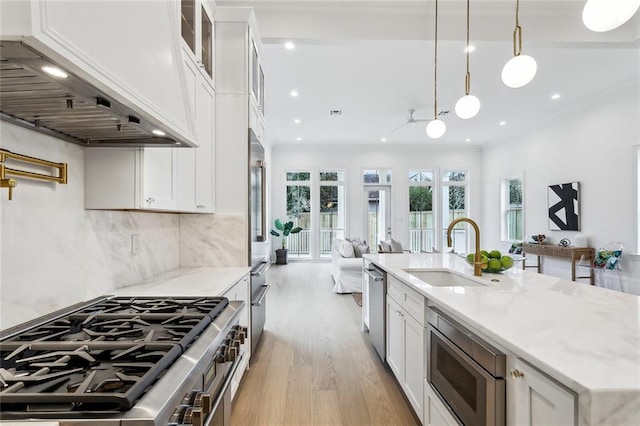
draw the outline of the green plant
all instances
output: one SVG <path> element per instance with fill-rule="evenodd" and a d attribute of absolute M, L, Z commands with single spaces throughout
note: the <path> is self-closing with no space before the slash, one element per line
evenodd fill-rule
<path fill-rule="evenodd" d="M 300 227 L 294 227 L 293 221 L 289 221 L 283 224 L 280 219 L 276 219 L 274 223 L 276 230 L 270 230 L 271 235 L 278 237 L 281 237 L 281 241 L 282 249 L 286 249 L 286 239 L 290 234 L 294 234 L 299 233 L 303 229 Z"/>

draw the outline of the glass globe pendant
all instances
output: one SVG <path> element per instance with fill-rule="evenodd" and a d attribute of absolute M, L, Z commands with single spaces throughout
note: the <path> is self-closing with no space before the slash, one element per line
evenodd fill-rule
<path fill-rule="evenodd" d="M 504 66 L 502 72 L 502 80 L 505 85 L 512 88 L 518 88 L 524 86 L 533 80 L 537 71 L 537 64 L 534 58 L 530 56 L 520 54 L 510 59 Z"/>
<path fill-rule="evenodd" d="M 595 32 L 604 32 L 612 30 L 622 25 L 630 19 L 637 11 L 640 7 L 640 0 L 620 0 L 616 1 L 608 0 L 588 0 L 584 6 L 582 16 L 583 22 L 588 29 Z"/>
<path fill-rule="evenodd" d="M 443 136 L 446 131 L 446 124 L 442 120 L 436 119 L 429 122 L 426 128 L 426 132 L 429 137 L 433 139 L 437 139 Z"/>
<path fill-rule="evenodd" d="M 536 74 L 537 70 L 537 64 L 534 58 L 530 56 L 522 54 L 522 30 L 519 24 L 519 0 L 516 0 L 516 25 L 513 34 L 513 51 L 514 57 L 509 60 L 504 66 L 501 74 L 503 83 L 509 87 L 514 88 L 522 87 L 532 81 Z"/>
<path fill-rule="evenodd" d="M 456 103 L 455 107 L 455 111 L 458 116 L 463 119 L 469 119 L 475 116 L 479 112 L 481 105 L 479 99 L 475 96 L 467 94 L 459 99 Z"/>
<path fill-rule="evenodd" d="M 437 98 L 437 64 L 438 30 L 438 0 L 435 0 L 435 20 L 434 51 L 434 120 L 428 123 L 426 127 L 426 133 L 430 138 L 437 139 L 443 136 L 446 130 L 446 125 L 443 121 L 438 119 Z"/>
<path fill-rule="evenodd" d="M 475 116 L 479 112 L 481 104 L 478 98 L 470 94 L 470 59 L 469 55 L 470 51 L 469 46 L 469 32 L 470 25 L 469 0 L 467 0 L 467 15 L 466 52 L 466 64 L 465 87 L 465 95 L 460 98 L 456 103 L 455 107 L 455 111 L 458 116 L 463 119 L 469 119 Z"/>

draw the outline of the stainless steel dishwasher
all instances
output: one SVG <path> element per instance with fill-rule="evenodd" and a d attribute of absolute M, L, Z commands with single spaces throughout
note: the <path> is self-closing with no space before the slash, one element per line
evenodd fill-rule
<path fill-rule="evenodd" d="M 385 271 L 377 267 L 373 264 L 369 264 L 368 268 L 362 269 L 369 288 L 368 294 L 369 316 L 369 330 L 370 338 L 378 354 L 383 362 L 386 360 L 386 302 L 385 302 L 387 286 L 387 275 Z"/>

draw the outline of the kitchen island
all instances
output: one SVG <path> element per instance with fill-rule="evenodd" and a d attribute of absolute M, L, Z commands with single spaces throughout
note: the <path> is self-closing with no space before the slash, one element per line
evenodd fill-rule
<path fill-rule="evenodd" d="M 640 297 L 577 283 L 514 268 L 500 274 L 486 274 L 481 277 L 473 277 L 473 267 L 462 258 L 452 254 L 370 254 L 363 256 L 384 270 L 391 276 L 425 297 L 427 305 L 435 307 L 505 352 L 508 358 L 523 360 L 573 392 L 577 397 L 575 425 L 640 425 Z M 431 285 L 409 274 L 406 269 L 451 271 L 483 284 L 475 286 L 439 286 Z M 514 424 L 514 400 L 509 401 L 511 378 L 507 376 L 507 424 Z"/>

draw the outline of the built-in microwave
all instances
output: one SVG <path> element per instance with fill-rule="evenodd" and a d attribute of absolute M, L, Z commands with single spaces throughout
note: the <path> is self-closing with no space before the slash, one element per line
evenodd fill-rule
<path fill-rule="evenodd" d="M 445 404 L 463 425 L 479 425 L 504 426 L 506 422 L 506 383 L 504 378 L 506 373 L 506 356 L 498 350 L 435 308 L 430 307 L 427 312 L 428 320 L 428 330 L 427 349 L 429 353 L 427 371 L 428 382 Z"/>

